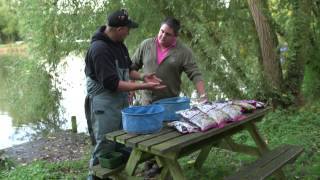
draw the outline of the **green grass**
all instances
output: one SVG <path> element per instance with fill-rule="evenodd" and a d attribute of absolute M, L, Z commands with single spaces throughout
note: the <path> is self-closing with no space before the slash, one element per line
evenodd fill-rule
<path fill-rule="evenodd" d="M 305 149 L 301 156 L 297 160 L 294 164 L 285 165 L 284 172 L 288 179 L 296 179 L 315 180 L 320 178 L 320 157 L 319 153 L 320 149 L 320 102 L 316 102 L 301 109 L 291 109 L 287 110 L 279 109 L 274 112 L 270 112 L 258 126 L 261 133 L 266 139 L 270 148 L 272 149 L 282 144 L 295 144 L 303 146 Z M 199 171 L 195 170 L 192 165 L 192 161 L 196 158 L 196 153 L 179 160 L 188 179 L 195 179 L 202 180 L 213 179 L 218 180 L 232 174 L 243 165 L 246 165 L 253 161 L 255 158 L 245 155 L 231 152 L 219 149 L 213 149 L 204 164 L 203 168 Z M 88 171 L 88 159 L 78 161 L 72 161 L 57 163 L 50 163 L 41 161 L 35 162 L 27 166 L 19 166 L 11 170 L 4 170 L 0 171 L 0 178 L 9 179 L 85 179 Z M 236 141 L 248 144 L 253 144 L 253 141 L 249 138 L 248 133 L 245 132 L 234 137 Z"/>
<path fill-rule="evenodd" d="M 29 165 L 25 166 L 18 166 L 10 170 L 4 170 L 0 171 L 0 179 L 21 180 L 21 179 L 26 180 L 36 180 L 59 179 L 86 179 L 88 172 L 88 159 L 84 159 L 77 161 L 68 161 L 57 163 L 53 163 L 42 161 L 36 161 Z"/>

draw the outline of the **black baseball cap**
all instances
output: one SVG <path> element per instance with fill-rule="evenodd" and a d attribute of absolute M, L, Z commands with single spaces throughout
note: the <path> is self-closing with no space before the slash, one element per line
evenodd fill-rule
<path fill-rule="evenodd" d="M 121 10 L 116 11 L 110 14 L 107 19 L 108 21 L 108 26 L 115 27 L 126 26 L 130 28 L 137 28 L 138 26 L 138 24 L 130 19 L 129 20 L 128 13 L 125 9 L 121 9 Z"/>

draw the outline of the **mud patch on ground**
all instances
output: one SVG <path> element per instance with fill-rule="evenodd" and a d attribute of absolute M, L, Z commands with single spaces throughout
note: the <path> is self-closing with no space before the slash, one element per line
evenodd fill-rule
<path fill-rule="evenodd" d="M 44 160 L 50 162 L 55 162 L 71 160 L 79 160 L 90 154 L 90 141 L 88 136 L 85 133 L 77 134 L 67 131 L 51 134 L 49 136 L 38 139 L 30 142 L 15 146 L 3 150 L 3 155 L 1 156 L 6 156 L 16 161 L 17 163 L 25 165 L 37 160 Z"/>

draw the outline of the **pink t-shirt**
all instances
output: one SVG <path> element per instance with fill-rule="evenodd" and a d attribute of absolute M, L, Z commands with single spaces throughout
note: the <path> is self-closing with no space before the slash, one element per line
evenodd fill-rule
<path fill-rule="evenodd" d="M 169 47 L 162 49 L 161 49 L 158 38 L 156 40 L 157 56 L 157 63 L 160 64 L 161 64 L 161 63 L 167 55 L 170 49 L 174 48 L 176 45 L 176 40 L 175 38 L 173 42 Z"/>

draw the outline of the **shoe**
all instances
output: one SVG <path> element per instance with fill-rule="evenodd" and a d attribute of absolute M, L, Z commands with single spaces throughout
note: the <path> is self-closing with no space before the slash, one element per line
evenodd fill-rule
<path fill-rule="evenodd" d="M 151 161 L 146 161 L 144 164 L 144 171 L 147 171 L 151 169 L 156 162 L 154 161 L 149 160 Z"/>
<path fill-rule="evenodd" d="M 150 163 L 146 164 L 148 163 L 146 161 L 145 166 L 145 167 L 150 169 L 146 170 L 145 170 L 144 174 L 144 178 L 154 178 L 158 173 L 159 175 L 161 171 L 161 167 L 160 169 L 159 166 L 155 163 L 151 165 Z M 151 169 L 150 167 L 151 166 Z"/>

